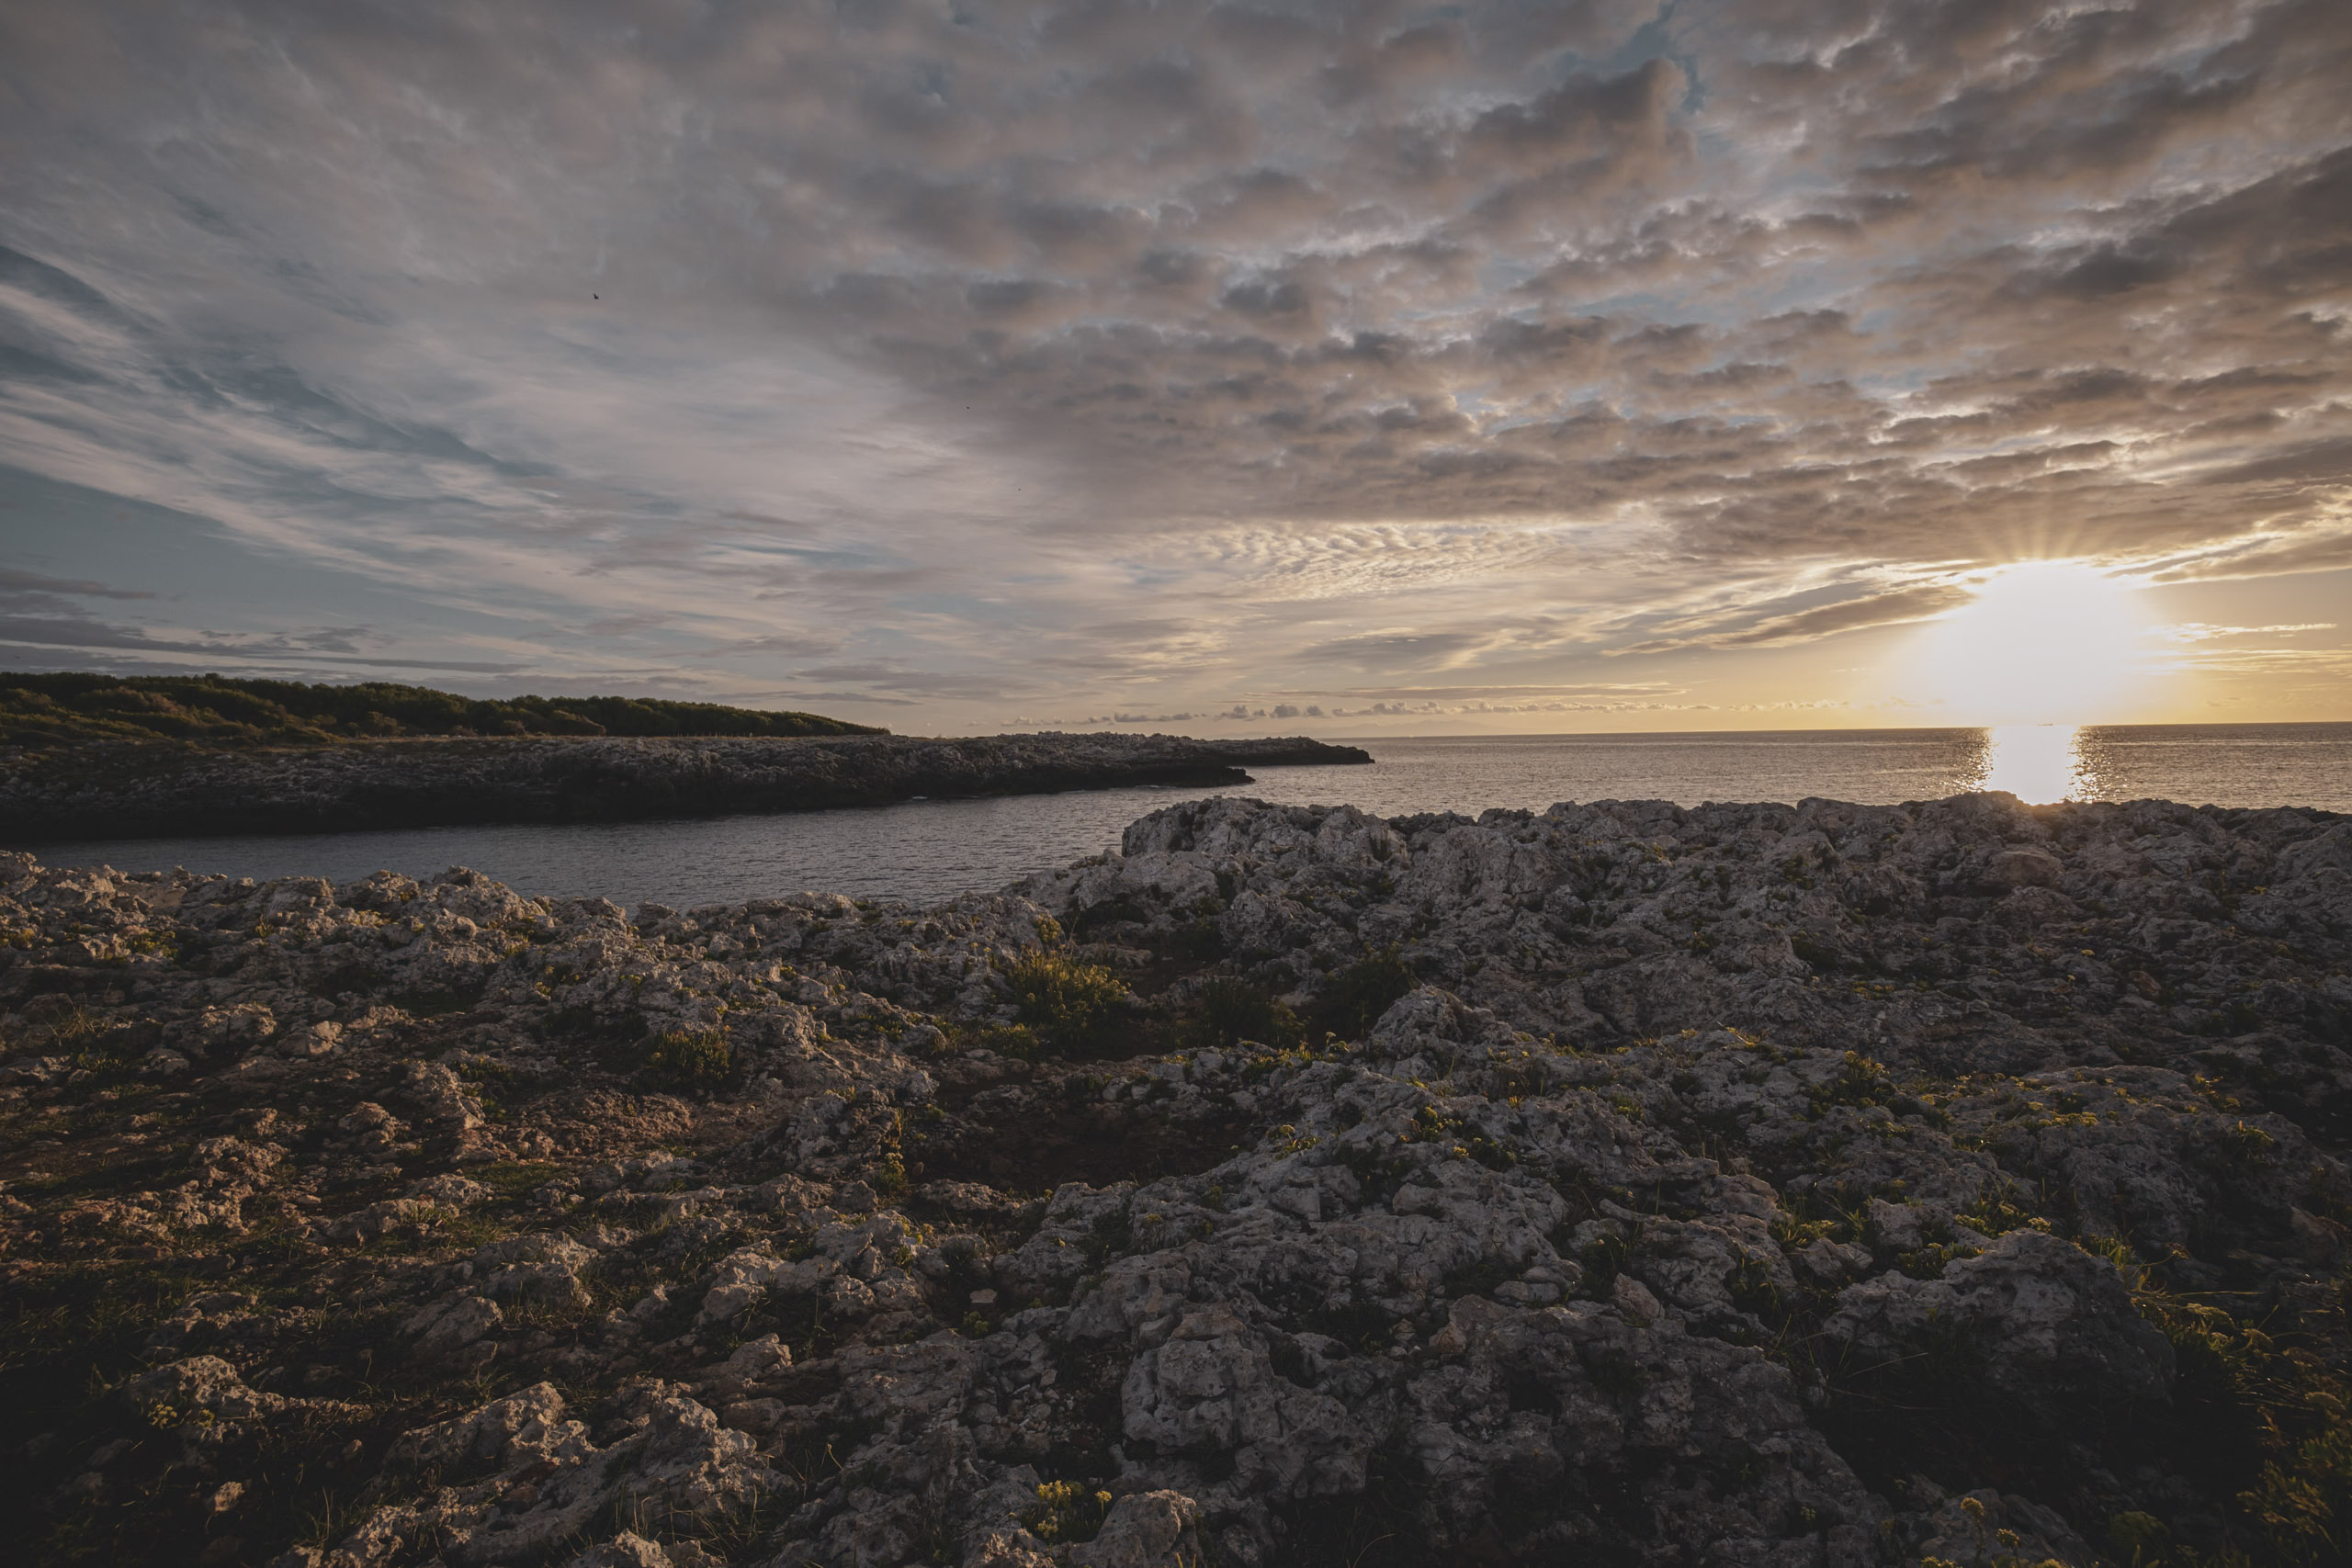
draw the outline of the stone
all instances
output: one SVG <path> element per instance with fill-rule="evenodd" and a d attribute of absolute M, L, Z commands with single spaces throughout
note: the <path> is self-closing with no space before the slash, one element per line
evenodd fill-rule
<path fill-rule="evenodd" d="M 2057 857 L 2041 849 L 2026 847 L 2004 850 L 1992 856 L 1987 865 L 1987 879 L 1996 886 L 2007 888 L 2054 886 L 2064 875 L 2064 866 Z"/>
<path fill-rule="evenodd" d="M 585 1427 L 565 1417 L 565 1403 L 552 1384 L 544 1382 L 492 1403 L 469 1414 L 406 1433 L 393 1444 L 387 1456 L 388 1466 L 413 1468 L 447 1467 L 472 1458 L 511 1466 L 520 1458 L 549 1463 L 586 1454 Z"/>
<path fill-rule="evenodd" d="M 560 1234 L 540 1231 L 486 1245 L 469 1259 L 481 1292 L 498 1302 L 541 1302 L 573 1306 L 585 1305 L 591 1298 L 580 1272 L 596 1258 L 594 1250 Z"/>
<path fill-rule="evenodd" d="M 277 1043 L 279 1055 L 304 1059 L 322 1057 L 333 1053 L 342 1034 L 342 1026 L 331 1021 L 322 1021 L 286 1032 Z"/>
<path fill-rule="evenodd" d="M 1911 1251 L 1919 1248 L 1923 1239 L 1921 1216 L 1914 1207 L 1873 1198 L 1868 1203 L 1869 1226 L 1884 1247 L 1899 1251 Z"/>
<path fill-rule="evenodd" d="M 1664 1309 L 1655 1294 L 1639 1280 L 1631 1274 L 1620 1274 L 1612 1283 L 1611 1297 L 1621 1311 L 1638 1322 L 1645 1324 L 1653 1322 L 1664 1316 Z"/>
<path fill-rule="evenodd" d="M 445 1356 L 471 1344 L 500 1325 L 503 1316 L 497 1303 L 469 1292 L 427 1304 L 402 1323 L 402 1333 L 414 1337 L 417 1352 L 427 1357 Z"/>
<path fill-rule="evenodd" d="M 587 1550 L 571 1560 L 571 1568 L 673 1568 L 673 1559 L 661 1545 L 631 1532 L 624 1531 L 611 1541 Z"/>
<path fill-rule="evenodd" d="M 132 1380 L 123 1390 L 124 1397 L 141 1416 L 153 1426 L 175 1425 L 212 1417 L 235 1419 L 265 1416 L 284 1408 L 286 1402 L 281 1396 L 247 1388 L 232 1365 L 217 1356 L 202 1355 L 167 1363 Z"/>
<path fill-rule="evenodd" d="M 2061 1425 L 2086 1404 L 2114 1417 L 2157 1407 L 2169 1398 L 2174 1372 L 2173 1348 L 2160 1329 L 2141 1315 L 2113 1266 L 2057 1237 L 2029 1229 L 2011 1232 L 1976 1257 L 1953 1260 L 1931 1281 L 1892 1273 L 1845 1289 L 1823 1333 L 1889 1365 L 1908 1359 L 1931 1343 L 1944 1355 L 1960 1355 L 1990 1389 L 2052 1425 Z"/>
<path fill-rule="evenodd" d="M 720 1413 L 723 1425 L 736 1430 L 762 1435 L 775 1431 L 782 1422 L 786 1407 L 782 1401 L 771 1397 L 734 1401 L 727 1404 Z"/>
<path fill-rule="evenodd" d="M 1093 1540 L 1072 1548 L 1069 1557 L 1073 1568 L 1193 1568 L 1207 1557 L 1202 1528 L 1203 1511 L 1198 1502 L 1182 1493 L 1164 1489 L 1122 1496 L 1113 1504 Z"/>

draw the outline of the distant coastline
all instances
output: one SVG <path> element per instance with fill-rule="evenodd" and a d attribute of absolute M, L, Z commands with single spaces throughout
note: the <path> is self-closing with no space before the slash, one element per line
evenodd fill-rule
<path fill-rule="evenodd" d="M 815 714 L 618 695 L 482 698 L 431 688 L 388 682 L 325 684 L 219 675 L 119 677 L 96 672 L 0 672 L 0 745 L 40 750 L 93 741 L 175 741 L 225 750 L 373 742 L 391 739 L 512 737 L 795 737 L 889 734 L 884 729 Z"/>
<path fill-rule="evenodd" d="M 886 736 L 631 738 L 591 737 L 406 739 L 225 750 L 176 741 L 99 741 L 0 752 L 0 841 L 22 847 L 62 839 L 296 833 L 468 825 L 608 822 L 888 805 L 911 799 L 1017 795 L 1156 784 L 1217 787 L 1252 783 L 1248 767 L 1371 763 L 1370 752 L 1299 737 L 1205 741 L 1181 737 L 1047 734 L 953 739 Z"/>

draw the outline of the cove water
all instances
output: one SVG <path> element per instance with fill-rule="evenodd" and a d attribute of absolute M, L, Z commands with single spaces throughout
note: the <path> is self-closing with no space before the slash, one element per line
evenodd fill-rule
<path fill-rule="evenodd" d="M 1875 805 L 1939 797 L 1972 789 L 2006 789 L 2026 800 L 2159 798 L 2230 807 L 2301 806 L 2352 813 L 2352 723 L 1498 737 L 1360 739 L 1374 764 L 1257 769 L 1255 784 L 1237 789 L 1136 788 L 969 800 L 920 801 L 876 808 L 577 826 L 464 827 L 294 836 L 84 840 L 32 846 L 41 863 L 143 871 L 171 868 L 263 878 L 306 874 L 343 883 L 383 868 L 423 878 L 464 864 L 531 895 L 607 897 L 630 908 L 650 901 L 683 908 L 817 890 L 925 902 L 1001 886 L 1114 847 L 1128 822 L 1174 801 L 1221 793 L 1289 804 L 1350 804 L 1382 816 L 1508 807 L 1542 809 L 1556 802 L 1664 797 L 1688 807 L 1712 800 L 1794 802 L 1813 795 Z"/>

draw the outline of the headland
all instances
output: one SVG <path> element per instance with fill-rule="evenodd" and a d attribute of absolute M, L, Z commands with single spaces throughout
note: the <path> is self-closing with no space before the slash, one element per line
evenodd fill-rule
<path fill-rule="evenodd" d="M 1371 762 L 1368 752 L 1299 737 L 1204 740 L 1174 736 L 1043 733 L 959 739 L 888 736 L 695 737 L 533 736 L 413 739 L 220 748 L 174 740 L 98 740 L 0 751 L 0 840 L 22 846 L 67 838 L 318 832 L 497 823 L 578 823 L 877 806 L 910 800 L 1155 785 L 1246 786 L 1249 767 Z"/>

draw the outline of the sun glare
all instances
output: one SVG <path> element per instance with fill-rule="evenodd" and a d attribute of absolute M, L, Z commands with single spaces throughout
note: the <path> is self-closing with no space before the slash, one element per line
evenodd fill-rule
<path fill-rule="evenodd" d="M 1980 775 L 1969 787 L 2009 793 L 2029 803 L 2037 804 L 2093 798 L 2097 784 L 2083 755 L 2080 728 L 2064 724 L 1999 726 L 1986 731 Z"/>
<path fill-rule="evenodd" d="M 1972 603 L 1924 630 L 1913 651 L 1911 684 L 1937 703 L 1953 723 L 2002 726 L 2113 722 L 2149 679 L 2142 660 L 2147 627 L 2134 590 L 2091 567 L 2069 562 L 2028 562 L 2008 568 L 1981 586 Z"/>

